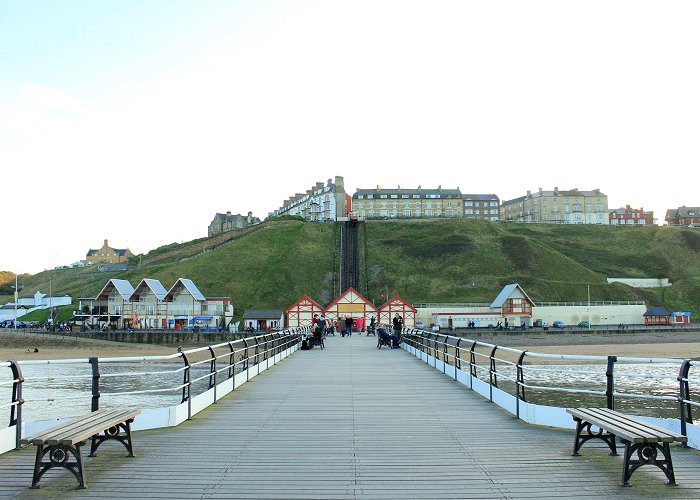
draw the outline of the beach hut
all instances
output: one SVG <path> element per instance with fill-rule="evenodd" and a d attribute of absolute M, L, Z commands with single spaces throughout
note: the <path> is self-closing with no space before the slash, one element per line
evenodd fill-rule
<path fill-rule="evenodd" d="M 397 294 L 379 308 L 378 315 L 378 321 L 381 323 L 391 325 L 392 321 L 396 314 L 399 314 L 403 319 L 404 328 L 416 328 L 416 317 L 417 309 L 398 295 Z"/>
<path fill-rule="evenodd" d="M 311 325 L 313 322 L 313 316 L 316 314 L 321 314 L 325 309 L 307 295 L 305 295 L 286 309 L 287 325 L 288 328 L 293 329 Z"/>
<path fill-rule="evenodd" d="M 369 320 L 371 316 L 378 317 L 378 310 L 376 306 L 353 288 L 350 287 L 326 307 L 325 315 L 328 320 L 334 321 L 338 320 L 341 324 L 341 328 L 343 328 L 345 318 L 349 316 L 355 320 L 362 318 L 364 325 L 369 324 Z"/>

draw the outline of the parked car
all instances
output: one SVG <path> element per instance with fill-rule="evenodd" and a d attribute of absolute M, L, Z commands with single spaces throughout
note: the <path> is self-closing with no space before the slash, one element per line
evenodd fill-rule
<path fill-rule="evenodd" d="M 590 322 L 586 320 L 585 320 L 578 322 L 577 326 L 583 328 L 590 328 Z"/>
<path fill-rule="evenodd" d="M 560 329 L 565 327 L 567 325 L 562 321 L 554 321 L 553 323 L 553 327 L 556 328 L 560 328 Z"/>

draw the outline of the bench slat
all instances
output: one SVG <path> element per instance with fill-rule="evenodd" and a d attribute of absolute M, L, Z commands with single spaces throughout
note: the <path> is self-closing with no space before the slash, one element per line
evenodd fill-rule
<path fill-rule="evenodd" d="M 123 412 L 112 415 L 107 415 L 103 418 L 89 424 L 85 424 L 77 428 L 73 429 L 70 433 L 62 435 L 51 437 L 45 440 L 46 444 L 53 445 L 59 444 L 68 445 L 72 445 L 84 441 L 97 434 L 105 430 L 118 425 L 136 416 L 139 412 L 137 411 L 133 416 L 131 412 Z"/>
<path fill-rule="evenodd" d="M 26 438 L 21 439 L 22 444 L 42 444 L 45 438 L 55 434 L 75 428 L 85 422 L 94 421 L 102 417 L 108 413 L 112 413 L 116 410 L 98 410 L 87 415 L 62 423 Z"/>
<path fill-rule="evenodd" d="M 665 436 L 646 428 L 636 425 L 636 421 L 623 415 L 603 409 L 587 409 L 579 409 L 578 416 L 587 422 L 602 428 L 620 437 L 634 442 L 657 441 Z"/>
<path fill-rule="evenodd" d="M 586 419 L 599 419 L 599 423 L 604 423 L 611 428 L 615 427 L 620 434 L 627 433 L 631 439 L 635 435 L 641 438 L 654 439 L 662 440 L 660 442 L 670 442 L 687 439 L 685 437 L 672 431 L 631 417 L 612 410 L 600 408 L 602 409 L 580 409 L 587 415 Z"/>
<path fill-rule="evenodd" d="M 683 442 L 687 441 L 687 437 L 669 430 L 663 428 L 605 408 L 579 408 L 575 409 L 567 409 L 567 411 L 574 416 L 603 429 L 621 438 L 635 443 L 652 442 Z"/>
<path fill-rule="evenodd" d="M 84 440 L 108 428 L 133 418 L 140 413 L 140 410 L 98 410 L 82 417 L 58 425 L 39 433 L 29 437 L 20 439 L 22 444 L 33 444 L 38 445 L 45 444 L 66 444 L 71 445 Z"/>

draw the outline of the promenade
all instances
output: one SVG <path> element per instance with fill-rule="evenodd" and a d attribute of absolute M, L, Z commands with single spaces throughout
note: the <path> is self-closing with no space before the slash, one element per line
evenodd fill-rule
<path fill-rule="evenodd" d="M 111 442 L 102 447 L 98 458 L 89 458 L 84 450 L 88 490 L 78 490 L 74 476 L 65 470 L 52 470 L 42 479 L 40 490 L 30 490 L 35 447 L 0 455 L 0 498 L 325 498 L 700 498 L 700 451 L 673 447 L 674 466 L 678 487 L 667 487 L 660 469 L 646 466 L 633 474 L 630 488 L 619 487 L 622 457 L 610 457 L 606 446 L 588 442 L 579 457 L 571 457 L 573 432 L 527 425 L 404 351 L 375 348 L 376 338 L 354 335 L 350 338 L 329 337 L 324 350 L 300 351 L 266 371 L 179 427 L 134 433 L 136 458 L 128 458 L 123 447 Z"/>

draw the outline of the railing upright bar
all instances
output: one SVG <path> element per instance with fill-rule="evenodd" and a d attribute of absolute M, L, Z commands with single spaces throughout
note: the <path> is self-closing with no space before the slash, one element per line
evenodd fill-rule
<path fill-rule="evenodd" d="M 100 388 L 100 379 L 99 362 L 97 357 L 92 357 L 88 359 L 92 369 L 92 378 L 91 391 L 92 395 L 91 400 L 91 411 L 94 412 L 99 410 Z"/>
<path fill-rule="evenodd" d="M 693 423 L 691 410 L 692 406 L 690 403 L 690 393 L 688 379 L 691 360 L 686 359 L 682 364 L 678 375 L 679 387 L 680 422 L 681 434 L 687 437 L 687 423 Z M 687 442 L 682 445 L 687 446 Z"/>
<path fill-rule="evenodd" d="M 444 364 L 443 369 L 443 373 L 446 373 L 447 365 L 449 364 L 448 359 L 449 359 L 448 352 L 448 342 L 447 342 L 449 337 L 446 334 L 443 343 L 443 362 Z"/>
<path fill-rule="evenodd" d="M 462 340 L 462 338 L 458 338 L 455 347 L 455 359 L 454 363 L 455 367 L 454 372 L 454 377 L 455 381 L 458 379 L 457 374 L 458 370 L 461 370 L 461 355 L 460 344 Z"/>
<path fill-rule="evenodd" d="M 497 383 L 497 379 L 495 357 L 495 353 L 499 346 L 494 346 L 491 352 L 489 357 L 490 361 L 489 376 L 489 398 L 492 403 L 493 401 L 493 388 L 498 387 Z"/>
<path fill-rule="evenodd" d="M 228 378 L 233 378 L 235 375 L 235 351 L 232 342 L 228 341 L 227 343 L 230 351 L 229 357 L 229 361 Z M 233 385 L 235 391 L 235 382 Z"/>
<path fill-rule="evenodd" d="M 246 375 L 246 382 L 250 380 L 249 373 L 249 366 L 248 347 L 248 343 L 246 339 L 243 339 L 244 349 L 244 355 L 243 360 L 244 358 L 243 368 L 245 369 Z"/>
<path fill-rule="evenodd" d="M 13 378 L 13 383 L 10 420 L 10 426 L 15 425 L 16 441 L 15 449 L 20 449 L 20 444 L 22 428 L 22 407 L 24 403 L 22 392 L 24 380 L 21 368 L 17 361 L 10 361 L 10 366 Z"/>
<path fill-rule="evenodd" d="M 470 385 L 470 389 L 473 389 L 473 378 L 476 377 L 478 378 L 477 374 L 476 365 L 475 349 L 477 342 L 474 340 L 470 349 L 470 375 L 469 379 Z"/>
<path fill-rule="evenodd" d="M 614 410 L 614 367 L 617 360 L 617 356 L 608 356 L 606 375 L 606 403 L 608 409 Z"/>
<path fill-rule="evenodd" d="M 181 347 L 179 347 L 178 350 L 182 357 L 185 365 L 185 369 L 183 375 L 183 385 L 182 402 L 188 402 L 188 420 L 191 420 L 192 416 L 191 389 L 191 369 L 189 360 L 185 352 L 183 352 Z"/>
<path fill-rule="evenodd" d="M 217 382 L 216 359 L 216 355 L 213 348 L 210 344 L 208 347 L 210 352 L 211 357 L 210 366 L 209 385 L 209 389 L 214 389 L 214 403 L 218 402 L 217 401 L 217 388 L 216 390 Z"/>
<path fill-rule="evenodd" d="M 520 418 L 520 402 L 525 400 L 525 388 L 523 368 L 523 364 L 525 356 L 527 351 L 523 351 L 520 355 L 517 362 L 516 387 L 516 418 Z"/>

